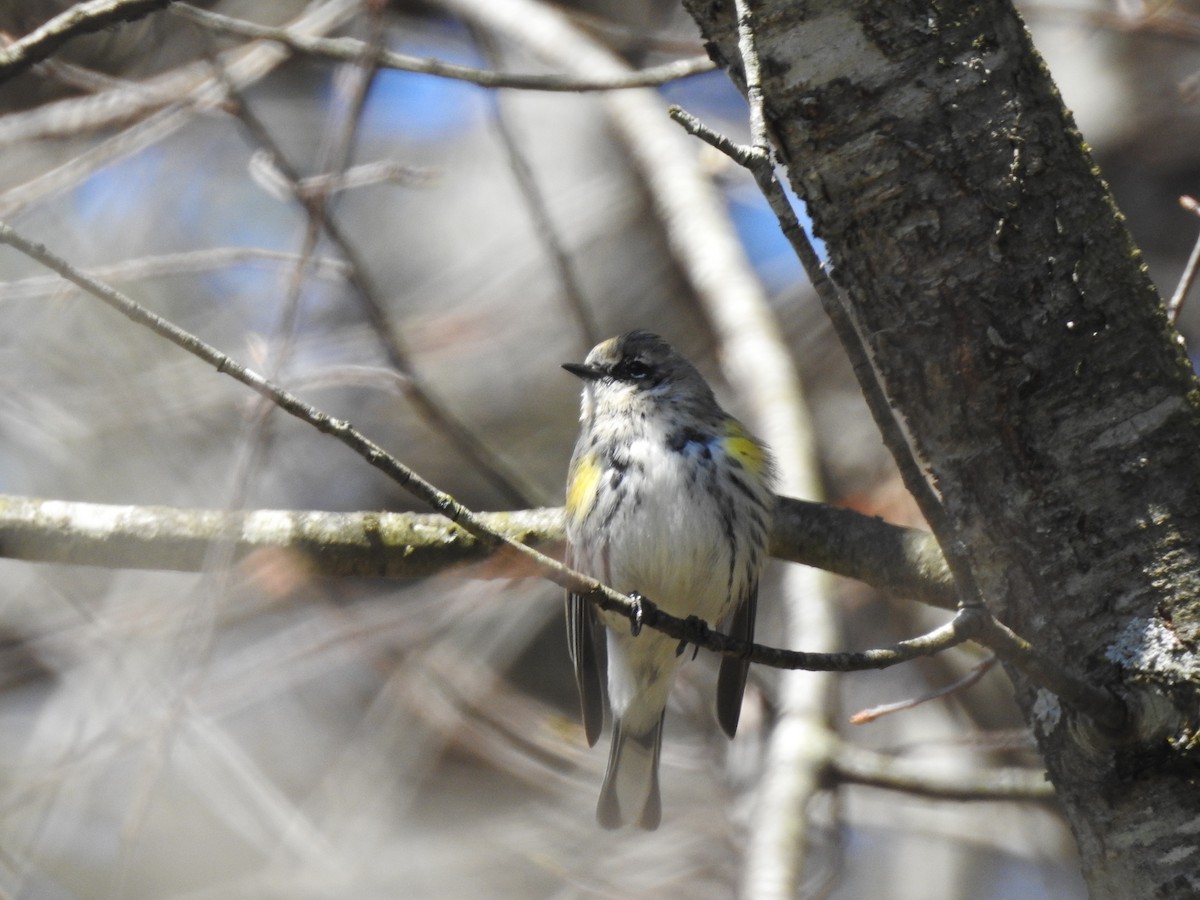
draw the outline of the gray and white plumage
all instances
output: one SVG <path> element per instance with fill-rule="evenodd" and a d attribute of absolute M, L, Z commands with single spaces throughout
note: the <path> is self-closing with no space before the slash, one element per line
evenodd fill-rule
<path fill-rule="evenodd" d="M 696 616 L 749 641 L 753 636 L 758 581 L 774 506 L 773 469 L 769 454 L 738 421 L 721 409 L 700 373 L 658 336 L 636 330 L 600 343 L 582 363 L 563 366 L 583 380 L 580 435 L 572 458 L 567 493 L 567 563 L 625 593 L 637 592 L 678 617 Z M 567 596 L 568 638 L 589 746 L 597 742 L 603 723 L 605 688 L 613 718 L 613 736 L 608 767 L 596 812 L 601 825 L 612 828 L 633 820 L 648 830 L 658 826 L 661 816 L 658 768 L 667 698 L 682 658 L 677 653 L 678 641 L 648 629 L 633 637 L 627 618 L 601 612 L 578 595 Z M 744 661 L 723 658 L 718 679 L 717 714 L 722 727 L 732 738 L 737 726 L 748 667 Z"/>

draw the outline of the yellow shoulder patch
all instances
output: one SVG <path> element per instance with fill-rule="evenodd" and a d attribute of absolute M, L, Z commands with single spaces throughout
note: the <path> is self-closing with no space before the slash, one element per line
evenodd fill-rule
<path fill-rule="evenodd" d="M 568 516 L 577 521 L 586 517 L 595 501 L 598 485 L 603 472 L 594 451 L 576 457 L 571 464 L 567 485 L 566 508 Z"/>
<path fill-rule="evenodd" d="M 744 468 L 755 476 L 763 476 L 767 461 L 765 450 L 745 429 L 736 419 L 728 418 L 725 424 L 725 436 L 722 442 L 725 453 L 739 461 Z"/>

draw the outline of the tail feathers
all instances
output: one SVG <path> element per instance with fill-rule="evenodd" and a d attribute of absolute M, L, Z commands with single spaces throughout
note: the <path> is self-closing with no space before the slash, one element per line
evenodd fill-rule
<path fill-rule="evenodd" d="M 655 830 L 661 822 L 661 803 L 658 773 L 664 716 L 660 716 L 659 720 L 649 733 L 642 735 L 626 734 L 619 720 L 614 723 L 609 762 L 596 812 L 598 822 L 605 828 L 614 829 L 637 817 L 637 824 L 647 830 Z"/>

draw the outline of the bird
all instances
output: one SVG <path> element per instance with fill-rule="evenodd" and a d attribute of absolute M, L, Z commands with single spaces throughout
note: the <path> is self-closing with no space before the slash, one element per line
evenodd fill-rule
<path fill-rule="evenodd" d="M 673 616 L 698 618 L 748 642 L 753 640 L 760 572 L 767 556 L 769 530 L 775 506 L 775 467 L 769 450 L 719 404 L 700 371 L 659 335 L 636 329 L 601 342 L 580 362 L 562 366 L 582 381 L 580 432 L 567 472 L 565 563 L 621 592 L 646 598 Z M 612 721 L 611 751 L 595 815 L 601 827 L 611 829 L 634 823 L 647 830 L 657 829 L 663 816 L 658 772 L 667 699 L 682 659 L 683 644 L 659 632 L 632 628 L 630 617 L 601 611 L 580 594 L 568 593 L 566 604 L 568 642 L 588 745 L 594 746 L 602 733 L 606 693 Z M 721 658 L 715 710 L 722 729 L 731 739 L 736 732 L 749 665 L 745 659 Z"/>

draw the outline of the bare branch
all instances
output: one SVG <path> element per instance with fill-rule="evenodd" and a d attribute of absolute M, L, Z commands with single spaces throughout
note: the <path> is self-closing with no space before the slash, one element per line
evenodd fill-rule
<path fill-rule="evenodd" d="M 1167 303 L 1166 307 L 1168 318 L 1172 324 L 1176 324 L 1183 305 L 1200 269 L 1200 235 L 1198 235 L 1188 259 L 1175 291 Z M 1200 215 L 1200 203 L 1190 196 L 1182 196 L 1180 200 L 1180 205 L 1190 212 Z"/>
<path fill-rule="evenodd" d="M 228 540 L 233 561 L 261 551 L 289 553 L 314 576 L 358 576 L 412 578 L 444 573 L 487 559 L 493 552 L 467 532 L 435 514 L 377 513 L 338 513 L 318 511 L 259 510 L 243 512 L 146 506 L 119 506 L 0 495 L 0 543 L 5 558 L 118 568 L 203 572 L 211 543 Z M 562 542 L 561 508 L 479 514 L 489 528 L 513 541 L 546 547 Z M 512 577 L 512 569 L 494 569 L 496 577 Z M 471 577 L 487 575 L 476 570 Z"/>
<path fill-rule="evenodd" d="M 31 109 L 0 116 L 0 148 L 38 139 L 61 137 L 76 138 L 89 131 L 123 126 L 168 106 L 203 107 L 222 100 L 207 60 L 188 63 L 158 75 L 140 81 L 121 82 L 120 86 L 95 94 L 45 103 Z M 245 87 L 267 75 L 290 57 L 290 53 L 279 45 L 259 43 L 233 49 L 222 54 L 223 68 L 234 85 Z M 321 34 L 336 28 L 360 10 L 360 0 L 314 0 L 288 26 L 297 33 Z"/>
<path fill-rule="evenodd" d="M 243 513 L 158 507 L 113 506 L 0 495 L 0 547 L 5 558 L 122 568 L 201 572 L 205 543 L 232 535 L 235 559 L 261 549 L 296 550 L 306 557 L 311 573 L 324 576 L 371 575 L 386 577 L 420 577 L 485 560 L 492 550 L 439 515 L 408 513 L 337 513 L 317 511 L 260 511 Z M 932 535 L 836 507 L 781 496 L 770 546 L 774 556 L 861 580 L 879 590 L 953 610 L 952 589 Z M 551 548 L 563 541 L 561 508 L 546 508 L 507 513 L 481 513 L 492 529 L 517 542 Z M 354 384 L 396 376 L 392 370 L 344 367 L 303 382 L 307 387 Z M 512 570 L 495 573 L 508 578 Z"/>
<path fill-rule="evenodd" d="M 298 169 L 290 163 L 270 132 L 245 101 L 231 77 L 219 66 L 218 75 L 228 93 L 230 110 L 269 157 L 282 186 L 292 193 L 309 218 L 309 237 L 318 226 L 338 250 L 348 266 L 348 281 L 355 290 L 391 364 L 404 376 L 400 382 L 407 400 L 430 425 L 447 439 L 500 494 L 508 502 L 518 505 L 529 505 L 544 500 L 542 491 L 506 461 L 441 403 L 419 375 L 406 345 L 363 260 L 322 195 L 305 192 Z"/>
<path fill-rule="evenodd" d="M 167 6 L 172 0 L 90 0 L 90 2 L 77 3 L 25 36 L 0 49 L 0 83 L 10 79 L 35 63 L 48 57 L 72 38 L 95 32 L 120 23 L 135 21 Z"/>
<path fill-rule="evenodd" d="M 706 56 L 684 59 L 626 74 L 595 78 L 584 78 L 561 74 L 514 74 L 470 67 L 425 57 L 417 57 L 385 50 L 377 58 L 380 67 L 458 80 L 489 88 L 509 88 L 553 92 L 593 92 L 652 87 L 715 69 L 713 64 Z M 171 8 L 172 12 L 216 33 L 275 42 L 296 53 L 337 62 L 355 62 L 362 57 L 364 42 L 350 38 L 326 38 L 312 37 L 287 28 L 277 28 L 226 16 L 179 2 Z"/>
<path fill-rule="evenodd" d="M 345 513 L 275 510 L 236 512 L 144 506 L 124 506 L 0 496 L 0 544 L 7 558 L 120 568 L 201 571 L 212 543 L 227 541 L 233 561 L 264 550 L 288 553 L 316 576 L 420 577 L 435 574 L 454 574 L 454 569 L 493 557 L 496 543 L 555 548 L 564 539 L 561 508 L 471 514 L 492 541 L 446 521 L 443 515 L 400 513 Z M 786 668 L 839 671 L 885 668 L 944 650 L 967 639 L 954 620 L 928 634 L 887 647 L 854 653 L 801 653 L 744 643 L 693 623 L 666 616 L 647 603 L 641 619 L 648 628 L 667 623 L 667 633 L 694 644 L 750 657 L 755 661 Z M 524 566 L 465 571 L 469 576 L 507 578 L 545 573 L 540 563 L 548 559 L 535 554 Z M 563 574 L 571 571 L 554 564 Z"/>
<path fill-rule="evenodd" d="M 509 170 L 539 240 L 560 284 L 565 307 L 572 315 L 581 337 L 581 349 L 585 353 L 604 338 L 576 271 L 576 267 L 553 219 L 546 197 L 538 182 L 526 153 L 513 127 L 501 94 L 489 94 L 492 112 L 491 121 L 507 161 Z M 492 64 L 500 59 L 500 51 L 495 42 L 485 30 L 475 27 L 471 29 L 476 44 Z"/>
<path fill-rule="evenodd" d="M 939 799 L 970 801 L 997 800 L 1045 800 L 1054 797 L 1054 790 L 1043 771 L 1013 767 L 986 769 L 963 773 L 948 770 L 943 766 L 935 768 L 918 762 L 881 753 L 838 741 L 830 756 L 834 770 L 845 781 Z"/>
<path fill-rule="evenodd" d="M 228 246 L 142 257 L 88 268 L 93 277 L 119 281 L 210 270 L 245 264 L 270 265 L 294 264 L 299 258 L 296 254 L 254 247 Z M 61 277 L 50 275 L 0 283 L 0 300 L 12 300 L 44 296 L 62 290 L 63 284 Z M 346 278 L 348 268 L 340 261 L 324 256 L 311 261 L 311 270 L 323 279 Z"/>
<path fill-rule="evenodd" d="M 964 676 L 950 684 L 927 692 L 921 695 L 859 711 L 850 717 L 850 723 L 857 725 L 870 723 L 884 716 L 912 709 L 922 704 L 960 692 L 977 683 L 994 666 L 998 659 L 995 653 L 990 653 Z"/>

